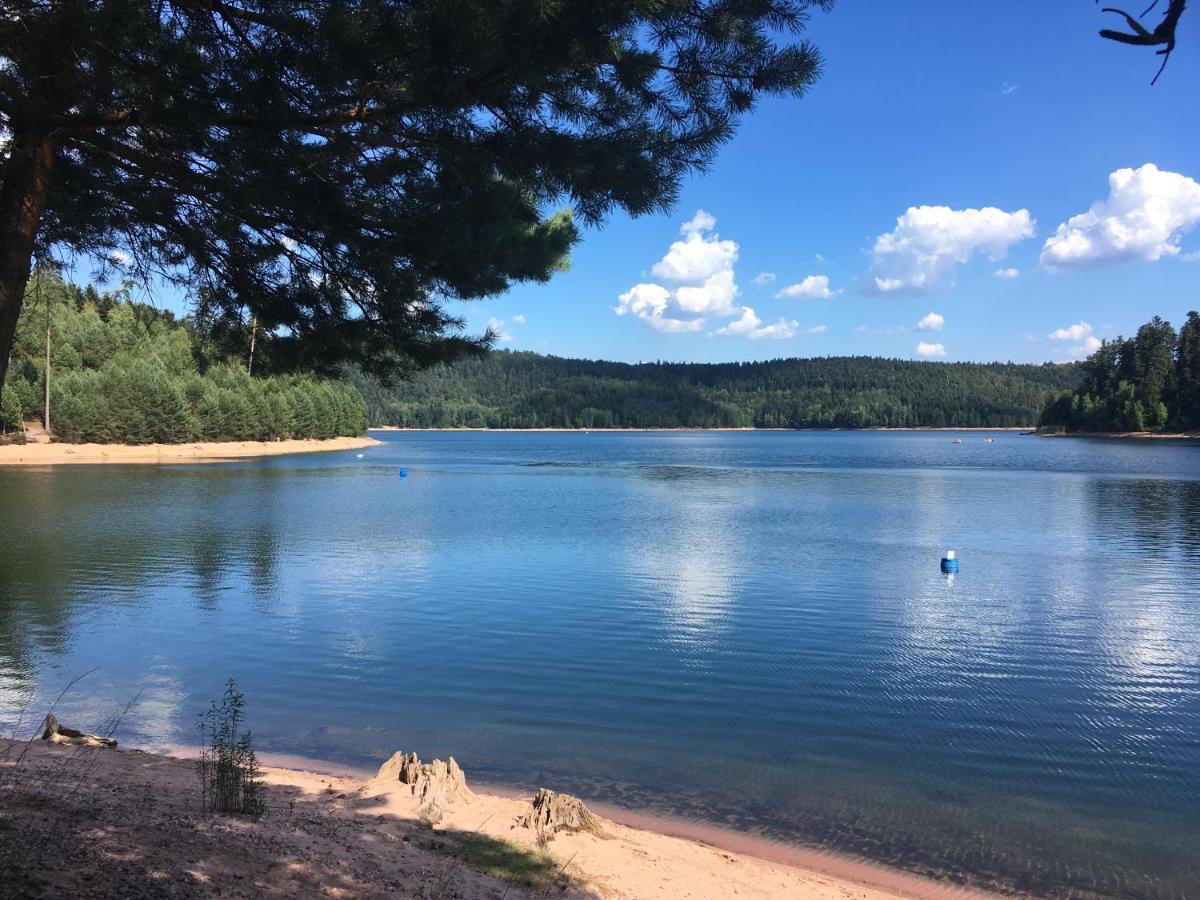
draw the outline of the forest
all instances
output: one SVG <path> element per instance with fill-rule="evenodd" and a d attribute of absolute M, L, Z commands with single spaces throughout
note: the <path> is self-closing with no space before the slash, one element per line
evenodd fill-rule
<path fill-rule="evenodd" d="M 629 364 L 560 358 L 528 352 L 497 351 L 481 358 L 458 361 L 453 367 L 441 366 L 390 386 L 357 371 L 350 376 L 367 401 L 371 423 L 410 427 L 572 428 L 727 427 L 982 427 L 1033 426 L 1048 399 L 1076 387 L 1080 374 L 1075 364 L 941 363 L 862 357 L 835 357 L 720 364 L 649 363 Z"/>
<path fill-rule="evenodd" d="M 1192 310 L 1178 333 L 1169 322 L 1157 316 L 1140 328 L 1134 337 L 1107 340 L 1080 365 L 1081 377 L 1076 389 L 1062 392 L 1045 406 L 1038 423 L 1041 430 L 1048 432 L 1184 432 L 1200 430 L 1200 314 Z"/>
<path fill-rule="evenodd" d="M 132 300 L 127 289 L 105 292 L 68 283 L 52 271 L 40 270 L 30 282 L 0 403 L 0 431 L 20 440 L 22 421 L 44 418 L 46 332 L 50 334 L 50 401 L 52 435 L 60 441 L 134 444 L 328 437 L 364 434 L 367 425 L 365 400 L 350 383 L 301 374 L 250 376 L 247 358 L 234 359 L 189 318 L 180 319 L 168 311 Z"/>

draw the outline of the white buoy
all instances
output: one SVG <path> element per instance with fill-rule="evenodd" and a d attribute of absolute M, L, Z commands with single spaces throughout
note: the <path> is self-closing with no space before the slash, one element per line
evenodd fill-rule
<path fill-rule="evenodd" d="M 955 559 L 955 550 L 948 550 L 946 554 L 946 558 L 951 560 Z"/>
<path fill-rule="evenodd" d="M 360 459 L 364 457 L 364 454 L 362 453 L 358 453 L 357 455 L 356 453 L 356 458 L 360 458 Z"/>

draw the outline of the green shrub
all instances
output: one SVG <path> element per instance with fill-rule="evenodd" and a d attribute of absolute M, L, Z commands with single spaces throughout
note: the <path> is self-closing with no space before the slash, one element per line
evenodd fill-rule
<path fill-rule="evenodd" d="M 209 710 L 200 716 L 200 756 L 196 765 L 201 784 L 201 807 L 206 811 L 244 815 L 256 818 L 265 812 L 265 788 L 252 744 L 251 732 L 238 733 L 245 711 L 245 698 L 231 677 L 220 703 L 214 701 Z"/>

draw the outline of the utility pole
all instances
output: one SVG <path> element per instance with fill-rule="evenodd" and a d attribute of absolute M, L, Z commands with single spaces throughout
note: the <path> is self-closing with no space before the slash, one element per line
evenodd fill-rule
<path fill-rule="evenodd" d="M 252 370 L 254 358 L 257 324 L 257 319 L 256 314 L 252 314 L 252 318 L 250 326 L 251 333 L 250 338 L 248 364 L 247 371 L 248 375 L 252 375 Z"/>
<path fill-rule="evenodd" d="M 47 299 L 46 308 L 46 322 L 45 377 L 44 410 L 44 426 L 48 439 L 51 433 L 51 326 L 50 305 Z"/>

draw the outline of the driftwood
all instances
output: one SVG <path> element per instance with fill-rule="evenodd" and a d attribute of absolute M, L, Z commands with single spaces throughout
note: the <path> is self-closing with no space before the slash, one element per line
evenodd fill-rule
<path fill-rule="evenodd" d="M 43 733 L 40 739 L 59 744 L 79 746 L 114 748 L 118 745 L 115 739 L 89 734 L 61 725 L 54 713 L 46 716 Z"/>
<path fill-rule="evenodd" d="M 467 786 L 465 774 L 452 756 L 447 763 L 437 759 L 429 763 L 422 763 L 414 752 L 406 756 L 403 751 L 398 751 L 380 767 L 375 779 L 382 781 L 397 781 L 409 786 L 414 797 L 418 799 L 418 813 L 431 824 L 437 824 L 444 816 L 446 809 L 453 803 L 471 798 L 472 794 Z"/>
<path fill-rule="evenodd" d="M 577 833 L 584 832 L 605 837 L 600 820 L 590 812 L 580 799 L 570 795 L 557 793 L 546 788 L 540 788 L 533 799 L 531 811 L 515 820 L 518 826 L 535 830 L 540 842 L 549 841 L 559 832 Z"/>

